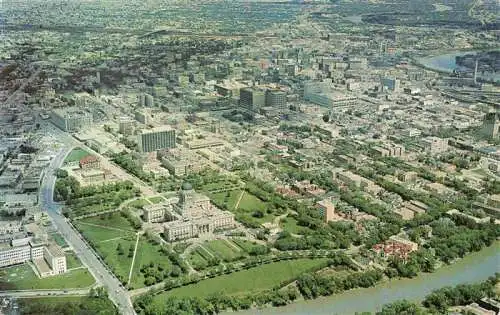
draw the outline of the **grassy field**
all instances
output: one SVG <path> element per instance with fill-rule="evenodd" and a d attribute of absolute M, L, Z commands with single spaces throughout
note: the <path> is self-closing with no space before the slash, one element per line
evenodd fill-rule
<path fill-rule="evenodd" d="M 244 239 L 235 239 L 237 238 L 230 240 L 239 247 L 246 252 L 250 252 L 254 249 L 258 248 L 262 248 L 266 246 L 264 246 Z"/>
<path fill-rule="evenodd" d="M 70 152 L 64 161 L 64 163 L 69 163 L 79 161 L 84 157 L 90 155 L 88 152 L 80 148 L 75 148 Z"/>
<path fill-rule="evenodd" d="M 191 253 L 190 253 L 188 258 L 189 262 L 194 269 L 200 270 L 206 268 L 207 266 L 208 265 L 206 260 L 196 251 L 195 251 Z"/>
<path fill-rule="evenodd" d="M 238 209 L 235 209 L 236 206 L 241 194 L 241 190 L 234 190 L 229 192 L 213 193 L 214 194 L 208 193 L 209 197 L 216 202 L 225 204 L 229 210 L 237 215 L 250 218 L 251 220 L 261 224 L 265 222 L 270 222 L 274 219 L 274 215 L 266 213 L 267 207 L 266 203 L 261 200 L 255 196 L 246 192 L 244 193 L 242 198 L 238 206 Z M 263 216 L 262 218 L 254 217 L 253 214 L 258 211 L 262 212 Z"/>
<path fill-rule="evenodd" d="M 139 288 L 144 287 L 144 275 L 140 271 L 141 267 L 152 262 L 157 264 L 161 264 L 165 270 L 171 270 L 172 265 L 169 259 L 160 251 L 161 247 L 150 242 L 143 236 L 139 241 L 131 279 L 130 285 L 134 288 Z"/>
<path fill-rule="evenodd" d="M 72 252 L 66 252 L 66 259 L 67 269 L 71 269 L 81 267 L 82 265 L 81 261 L 79 259 L 74 252 L 70 251 Z"/>
<path fill-rule="evenodd" d="M 232 190 L 234 191 L 227 192 L 213 193 L 208 193 L 207 195 L 212 199 L 221 203 L 223 203 L 227 205 L 228 209 L 232 211 L 234 209 L 237 202 L 241 193 L 241 190 Z M 228 192 L 230 194 L 227 198 Z"/>
<path fill-rule="evenodd" d="M 108 221 L 113 222 L 115 227 L 98 226 L 90 225 L 86 222 L 77 221 L 74 223 L 88 241 L 94 244 L 96 250 L 101 256 L 118 278 L 123 281 L 128 281 L 129 272 L 131 267 L 132 257 L 129 257 L 129 253 L 130 247 L 135 248 L 135 244 L 136 236 L 131 227 L 126 219 L 122 218 L 118 213 Z M 117 230 L 115 226 L 125 227 L 126 224 L 130 230 Z M 117 248 L 120 243 L 123 250 L 123 254 L 119 255 Z M 92 217 L 91 220 L 97 220 L 97 223 L 103 222 L 98 218 Z M 89 219 L 85 219 L 81 221 L 88 220 Z"/>
<path fill-rule="evenodd" d="M 230 245 L 224 240 L 217 240 L 204 243 L 204 247 L 211 251 L 214 254 L 220 258 L 225 261 L 233 261 L 241 258 L 244 254 L 243 252 L 238 250 Z"/>
<path fill-rule="evenodd" d="M 80 288 L 85 288 L 95 283 L 94 279 L 86 269 L 79 269 L 67 272 L 67 273 L 40 279 L 36 275 L 32 269 L 27 263 L 22 265 L 14 266 L 0 269 L 1 274 L 0 280 L 5 287 L 12 289 L 16 289 L 20 290 L 25 289 L 57 289 Z"/>
<path fill-rule="evenodd" d="M 135 231 L 135 230 L 128 220 L 122 216 L 120 212 L 116 212 L 103 215 L 86 218 L 77 221 L 92 224 L 110 228 L 114 228 L 121 229 L 129 231 Z"/>
<path fill-rule="evenodd" d="M 111 269 L 118 278 L 120 280 L 128 281 L 129 272 L 131 267 L 132 260 L 133 258 L 128 256 L 130 247 L 135 248 L 135 235 L 129 235 L 124 238 L 98 243 L 96 247 L 97 252 L 101 255 L 106 263 Z M 119 243 L 123 249 L 124 254 L 120 256 L 117 249 Z"/>
<path fill-rule="evenodd" d="M 255 196 L 245 192 L 241 200 L 237 210 L 235 210 L 235 213 L 240 213 L 252 217 L 256 221 L 262 224 L 262 223 L 266 222 L 270 222 L 274 219 L 274 215 L 266 213 L 267 206 L 266 203 L 261 200 Z M 251 215 L 257 211 L 263 212 L 264 216 L 260 218 Z"/>
<path fill-rule="evenodd" d="M 202 281 L 196 284 L 186 286 L 162 293 L 154 297 L 155 303 L 162 303 L 167 296 L 188 297 L 204 297 L 219 292 L 224 292 L 230 294 L 237 294 L 247 292 L 259 291 L 269 289 L 280 285 L 281 282 L 292 279 L 305 272 L 311 269 L 322 265 L 328 259 L 297 259 L 299 260 L 277 262 L 233 273 Z"/>
<path fill-rule="evenodd" d="M 297 224 L 297 220 L 296 220 L 292 217 L 287 217 L 283 219 L 282 219 L 280 223 L 280 227 L 285 231 L 295 234 L 306 234 L 310 229 L 306 227 L 300 226 Z"/>
<path fill-rule="evenodd" d="M 106 227 L 102 226 L 95 226 L 86 224 L 82 222 L 77 221 L 73 223 L 79 230 L 86 239 L 92 242 L 97 243 L 111 239 L 129 236 L 134 234 L 131 232 L 125 232 L 120 230 L 110 229 Z"/>

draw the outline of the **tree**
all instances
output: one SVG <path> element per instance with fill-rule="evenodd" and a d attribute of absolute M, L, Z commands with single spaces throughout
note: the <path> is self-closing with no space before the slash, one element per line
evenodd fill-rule
<path fill-rule="evenodd" d="M 121 243 L 118 243 L 118 244 L 116 249 L 119 256 L 124 255 L 124 251 L 123 247 Z"/>

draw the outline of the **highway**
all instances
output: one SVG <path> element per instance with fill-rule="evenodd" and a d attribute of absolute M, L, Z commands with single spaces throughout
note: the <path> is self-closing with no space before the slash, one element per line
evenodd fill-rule
<path fill-rule="evenodd" d="M 72 226 L 61 213 L 61 206 L 53 201 L 53 192 L 56 179 L 54 171 L 61 166 L 66 156 L 74 148 L 70 145 L 65 145 L 53 159 L 45 174 L 40 191 L 40 204 L 43 210 L 46 210 L 54 224 L 70 246 L 74 249 L 78 257 L 88 268 L 92 275 L 96 278 L 97 282 L 107 289 L 109 297 L 114 304 L 118 307 L 120 314 L 129 315 L 135 314 L 128 292 L 123 288 L 118 280 L 107 268 L 96 255 L 92 248 L 86 244 L 80 235 Z"/>

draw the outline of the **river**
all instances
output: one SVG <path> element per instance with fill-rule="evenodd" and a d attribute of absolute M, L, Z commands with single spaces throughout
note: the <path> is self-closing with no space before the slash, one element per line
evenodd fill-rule
<path fill-rule="evenodd" d="M 472 69 L 465 68 L 460 66 L 456 64 L 455 56 L 462 56 L 468 54 L 476 54 L 478 51 L 466 51 L 462 52 L 457 52 L 446 54 L 441 55 L 418 58 L 417 62 L 426 67 L 433 70 L 445 72 L 450 73 L 455 69 L 465 71 L 472 71 Z M 490 81 L 500 81 L 500 73 L 478 73 L 478 77 Z"/>
<path fill-rule="evenodd" d="M 500 272 L 500 241 L 479 252 L 471 254 L 451 265 L 445 266 L 430 274 L 424 274 L 412 279 L 395 279 L 380 284 L 371 288 L 356 289 L 328 297 L 319 298 L 315 300 L 300 301 L 280 308 L 267 308 L 260 310 L 253 310 L 237 312 L 237 315 L 258 314 L 266 315 L 279 314 L 295 315 L 324 314 L 332 315 L 337 314 L 345 315 L 357 312 L 380 310 L 383 305 L 402 299 L 419 302 L 433 290 L 446 286 L 452 286 L 462 283 L 483 281 L 496 272 Z"/>

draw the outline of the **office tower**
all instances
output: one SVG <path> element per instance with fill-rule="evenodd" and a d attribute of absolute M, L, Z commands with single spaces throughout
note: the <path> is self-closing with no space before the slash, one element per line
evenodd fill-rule
<path fill-rule="evenodd" d="M 170 148 L 174 148 L 176 145 L 175 130 L 168 126 L 159 127 L 147 130 L 143 130 L 138 136 L 138 145 L 140 152 L 152 152 L 161 149 Z"/>
<path fill-rule="evenodd" d="M 51 112 L 51 121 L 59 128 L 64 131 L 69 132 L 75 132 L 87 127 L 91 126 L 93 122 L 92 114 L 86 111 L 80 109 L 74 108 L 67 108 L 65 109 L 56 109 Z"/>
<path fill-rule="evenodd" d="M 134 125 L 134 121 L 131 119 L 127 117 L 121 117 L 119 123 L 119 133 L 123 134 L 124 135 L 130 135 L 133 133 Z"/>
<path fill-rule="evenodd" d="M 280 112 L 284 112 L 286 109 L 287 101 L 286 92 L 276 89 L 274 90 L 268 90 L 266 94 L 266 106 L 277 108 L 278 108 Z"/>
<path fill-rule="evenodd" d="M 495 139 L 499 137 L 500 133 L 500 113 L 496 112 L 491 112 L 486 114 L 483 123 L 482 131 L 483 135 L 487 137 L 489 139 Z"/>
<path fill-rule="evenodd" d="M 253 111 L 258 111 L 262 107 L 266 105 L 266 95 L 265 91 L 253 88 L 241 88 L 240 91 L 240 106 Z"/>

